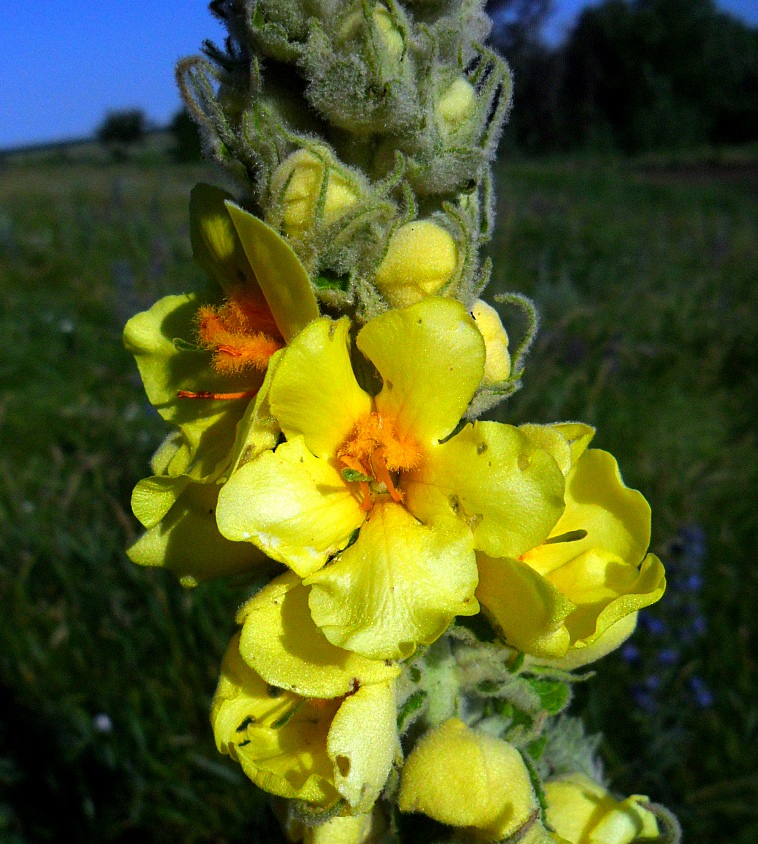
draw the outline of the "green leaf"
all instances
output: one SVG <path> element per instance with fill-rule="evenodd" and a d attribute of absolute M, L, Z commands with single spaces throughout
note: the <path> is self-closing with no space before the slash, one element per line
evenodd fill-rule
<path fill-rule="evenodd" d="M 337 275 L 323 270 L 322 273 L 315 277 L 314 284 L 318 289 L 328 289 L 346 291 L 349 285 L 349 276 L 345 275 Z"/>
<path fill-rule="evenodd" d="M 288 244 L 273 228 L 232 202 L 225 203 L 254 273 L 284 340 L 289 343 L 309 322 L 319 317 L 318 307 L 308 275 L 297 256 Z"/>
<path fill-rule="evenodd" d="M 530 686 L 539 696 L 543 707 L 550 715 L 554 715 L 560 712 L 568 705 L 570 698 L 570 690 L 568 685 L 558 680 L 552 680 L 541 678 L 530 678 L 528 681 Z"/>
<path fill-rule="evenodd" d="M 409 697 L 400 709 L 397 718 L 398 730 L 401 731 L 409 717 L 420 709 L 427 697 L 427 692 L 422 690 L 418 690 Z"/>

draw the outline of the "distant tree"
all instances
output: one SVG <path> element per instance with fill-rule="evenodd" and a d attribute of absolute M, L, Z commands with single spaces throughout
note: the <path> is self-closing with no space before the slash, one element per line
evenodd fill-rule
<path fill-rule="evenodd" d="M 171 152 L 175 161 L 183 163 L 201 161 L 202 155 L 201 142 L 197 126 L 186 109 L 181 109 L 174 117 L 169 127 L 173 140 Z"/>
<path fill-rule="evenodd" d="M 610 144 L 630 152 L 654 148 L 690 147 L 702 143 L 738 143 L 758 139 L 758 31 L 717 10 L 714 0 L 606 0 L 601 5 L 583 10 L 563 49 L 564 72 L 561 99 L 565 109 L 566 138 L 574 145 Z"/>
<path fill-rule="evenodd" d="M 506 132 L 506 138 L 520 148 L 528 152 L 543 152 L 560 146 L 562 139 L 561 83 L 562 79 L 562 59 L 559 50 L 547 46 L 542 39 L 542 31 L 554 8 L 553 0 L 489 0 L 487 8 L 493 20 L 492 43 L 499 52 L 505 56 L 512 70 L 514 82 L 514 106 Z"/>
<path fill-rule="evenodd" d="M 129 150 L 136 144 L 144 139 L 147 127 L 147 122 L 144 112 L 138 109 L 131 110 L 112 111 L 107 114 L 97 131 L 98 140 L 108 149 L 115 160 L 122 161 L 128 157 Z"/>

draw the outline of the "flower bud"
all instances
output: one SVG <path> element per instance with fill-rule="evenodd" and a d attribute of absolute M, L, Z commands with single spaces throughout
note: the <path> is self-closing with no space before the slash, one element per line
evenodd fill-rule
<path fill-rule="evenodd" d="M 372 831 L 372 817 L 369 813 L 353 816 L 335 817 L 318 826 L 306 828 L 303 839 L 303 844 L 362 844 L 367 841 Z"/>
<path fill-rule="evenodd" d="M 401 775 L 399 806 L 402 812 L 421 812 L 442 823 L 458 827 L 474 827 L 493 840 L 506 838 L 521 830 L 534 819 L 539 807 L 526 766 L 519 752 L 505 741 L 471 729 L 458 719 L 449 719 L 423 737 L 405 763 Z"/>
<path fill-rule="evenodd" d="M 480 298 L 473 306 L 472 315 L 484 340 L 486 352 L 485 369 L 482 384 L 486 386 L 495 383 L 505 381 L 509 378 L 511 371 L 511 359 L 508 351 L 509 339 L 496 310 Z"/>
<path fill-rule="evenodd" d="M 326 167 L 324 160 L 308 150 L 300 149 L 289 156 L 273 173 L 270 186 L 271 192 L 282 205 L 282 228 L 289 237 L 300 237 L 313 226 Z M 328 152 L 324 150 L 323 157 L 330 161 L 322 220 L 327 223 L 334 222 L 358 201 L 358 196 L 349 182 L 333 162 Z"/>
<path fill-rule="evenodd" d="M 397 27 L 389 10 L 383 3 L 377 3 L 372 11 L 371 18 L 387 57 L 396 63 L 401 59 L 404 51 L 404 40 L 402 34 Z M 363 12 L 359 10 L 348 15 L 340 30 L 340 37 L 343 43 L 354 37 L 364 19 Z"/>
<path fill-rule="evenodd" d="M 641 805 L 648 798 L 638 795 L 634 795 L 622 801 L 618 801 L 605 789 L 585 776 L 578 774 L 573 774 L 545 783 L 548 823 L 558 835 L 570 844 L 629 844 L 651 840 L 658 840 L 659 832 L 655 815 Z"/>
<path fill-rule="evenodd" d="M 461 77 L 453 82 L 441 95 L 435 104 L 435 115 L 438 127 L 443 134 L 453 134 L 467 126 L 475 112 L 476 102 L 476 90 L 465 78 Z"/>
<path fill-rule="evenodd" d="M 458 248 L 451 234 L 441 226 L 429 220 L 416 220 L 402 226 L 393 234 L 386 254 L 376 273 L 375 281 L 379 290 L 391 306 L 399 308 L 408 306 L 436 293 L 448 282 L 455 272 L 458 264 Z"/>

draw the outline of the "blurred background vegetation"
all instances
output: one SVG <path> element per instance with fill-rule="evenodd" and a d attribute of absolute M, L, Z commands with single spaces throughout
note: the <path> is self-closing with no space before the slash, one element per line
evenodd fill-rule
<path fill-rule="evenodd" d="M 671 587 L 661 604 L 643 614 L 637 634 L 626 646 L 597 665 L 595 680 L 580 689 L 573 709 L 605 736 L 602 751 L 610 781 L 620 791 L 646 793 L 679 813 L 689 842 L 758 842 L 758 708 L 755 635 L 758 575 L 753 561 L 758 483 L 755 443 L 758 228 L 758 33 L 699 0 L 609 0 L 584 12 L 562 45 L 545 45 L 539 34 L 550 5 L 544 0 L 493 1 L 494 41 L 515 66 L 516 100 L 497 168 L 498 228 L 489 249 L 495 268 L 490 294 L 516 289 L 536 299 L 543 326 L 528 364 L 524 388 L 498 412 L 505 422 L 581 420 L 598 426 L 596 444 L 617 455 L 627 483 L 644 491 L 653 508 L 653 549 L 666 560 Z M 0 843 L 58 841 L 269 842 L 277 839 L 269 816 L 238 768 L 215 753 L 207 713 L 235 610 L 253 585 L 242 580 L 183 591 L 169 575 L 132 566 L 122 551 L 138 529 L 129 511 L 129 495 L 166 429 L 144 399 L 135 366 L 120 344 L 125 319 L 166 293 L 185 291 L 201 280 L 189 247 L 187 206 L 190 188 L 198 180 L 221 182 L 221 175 L 201 161 L 193 125 L 180 113 L 167 132 L 131 116 L 126 139 L 112 113 L 102 121 L 101 141 L 0 154 L 0 637 Z"/>

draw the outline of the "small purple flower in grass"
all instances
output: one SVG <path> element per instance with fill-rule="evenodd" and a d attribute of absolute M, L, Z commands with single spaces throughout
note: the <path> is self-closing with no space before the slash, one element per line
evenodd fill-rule
<path fill-rule="evenodd" d="M 714 703 L 714 695 L 700 676 L 695 675 L 689 679 L 689 686 L 696 704 L 703 709 L 710 708 Z"/>

